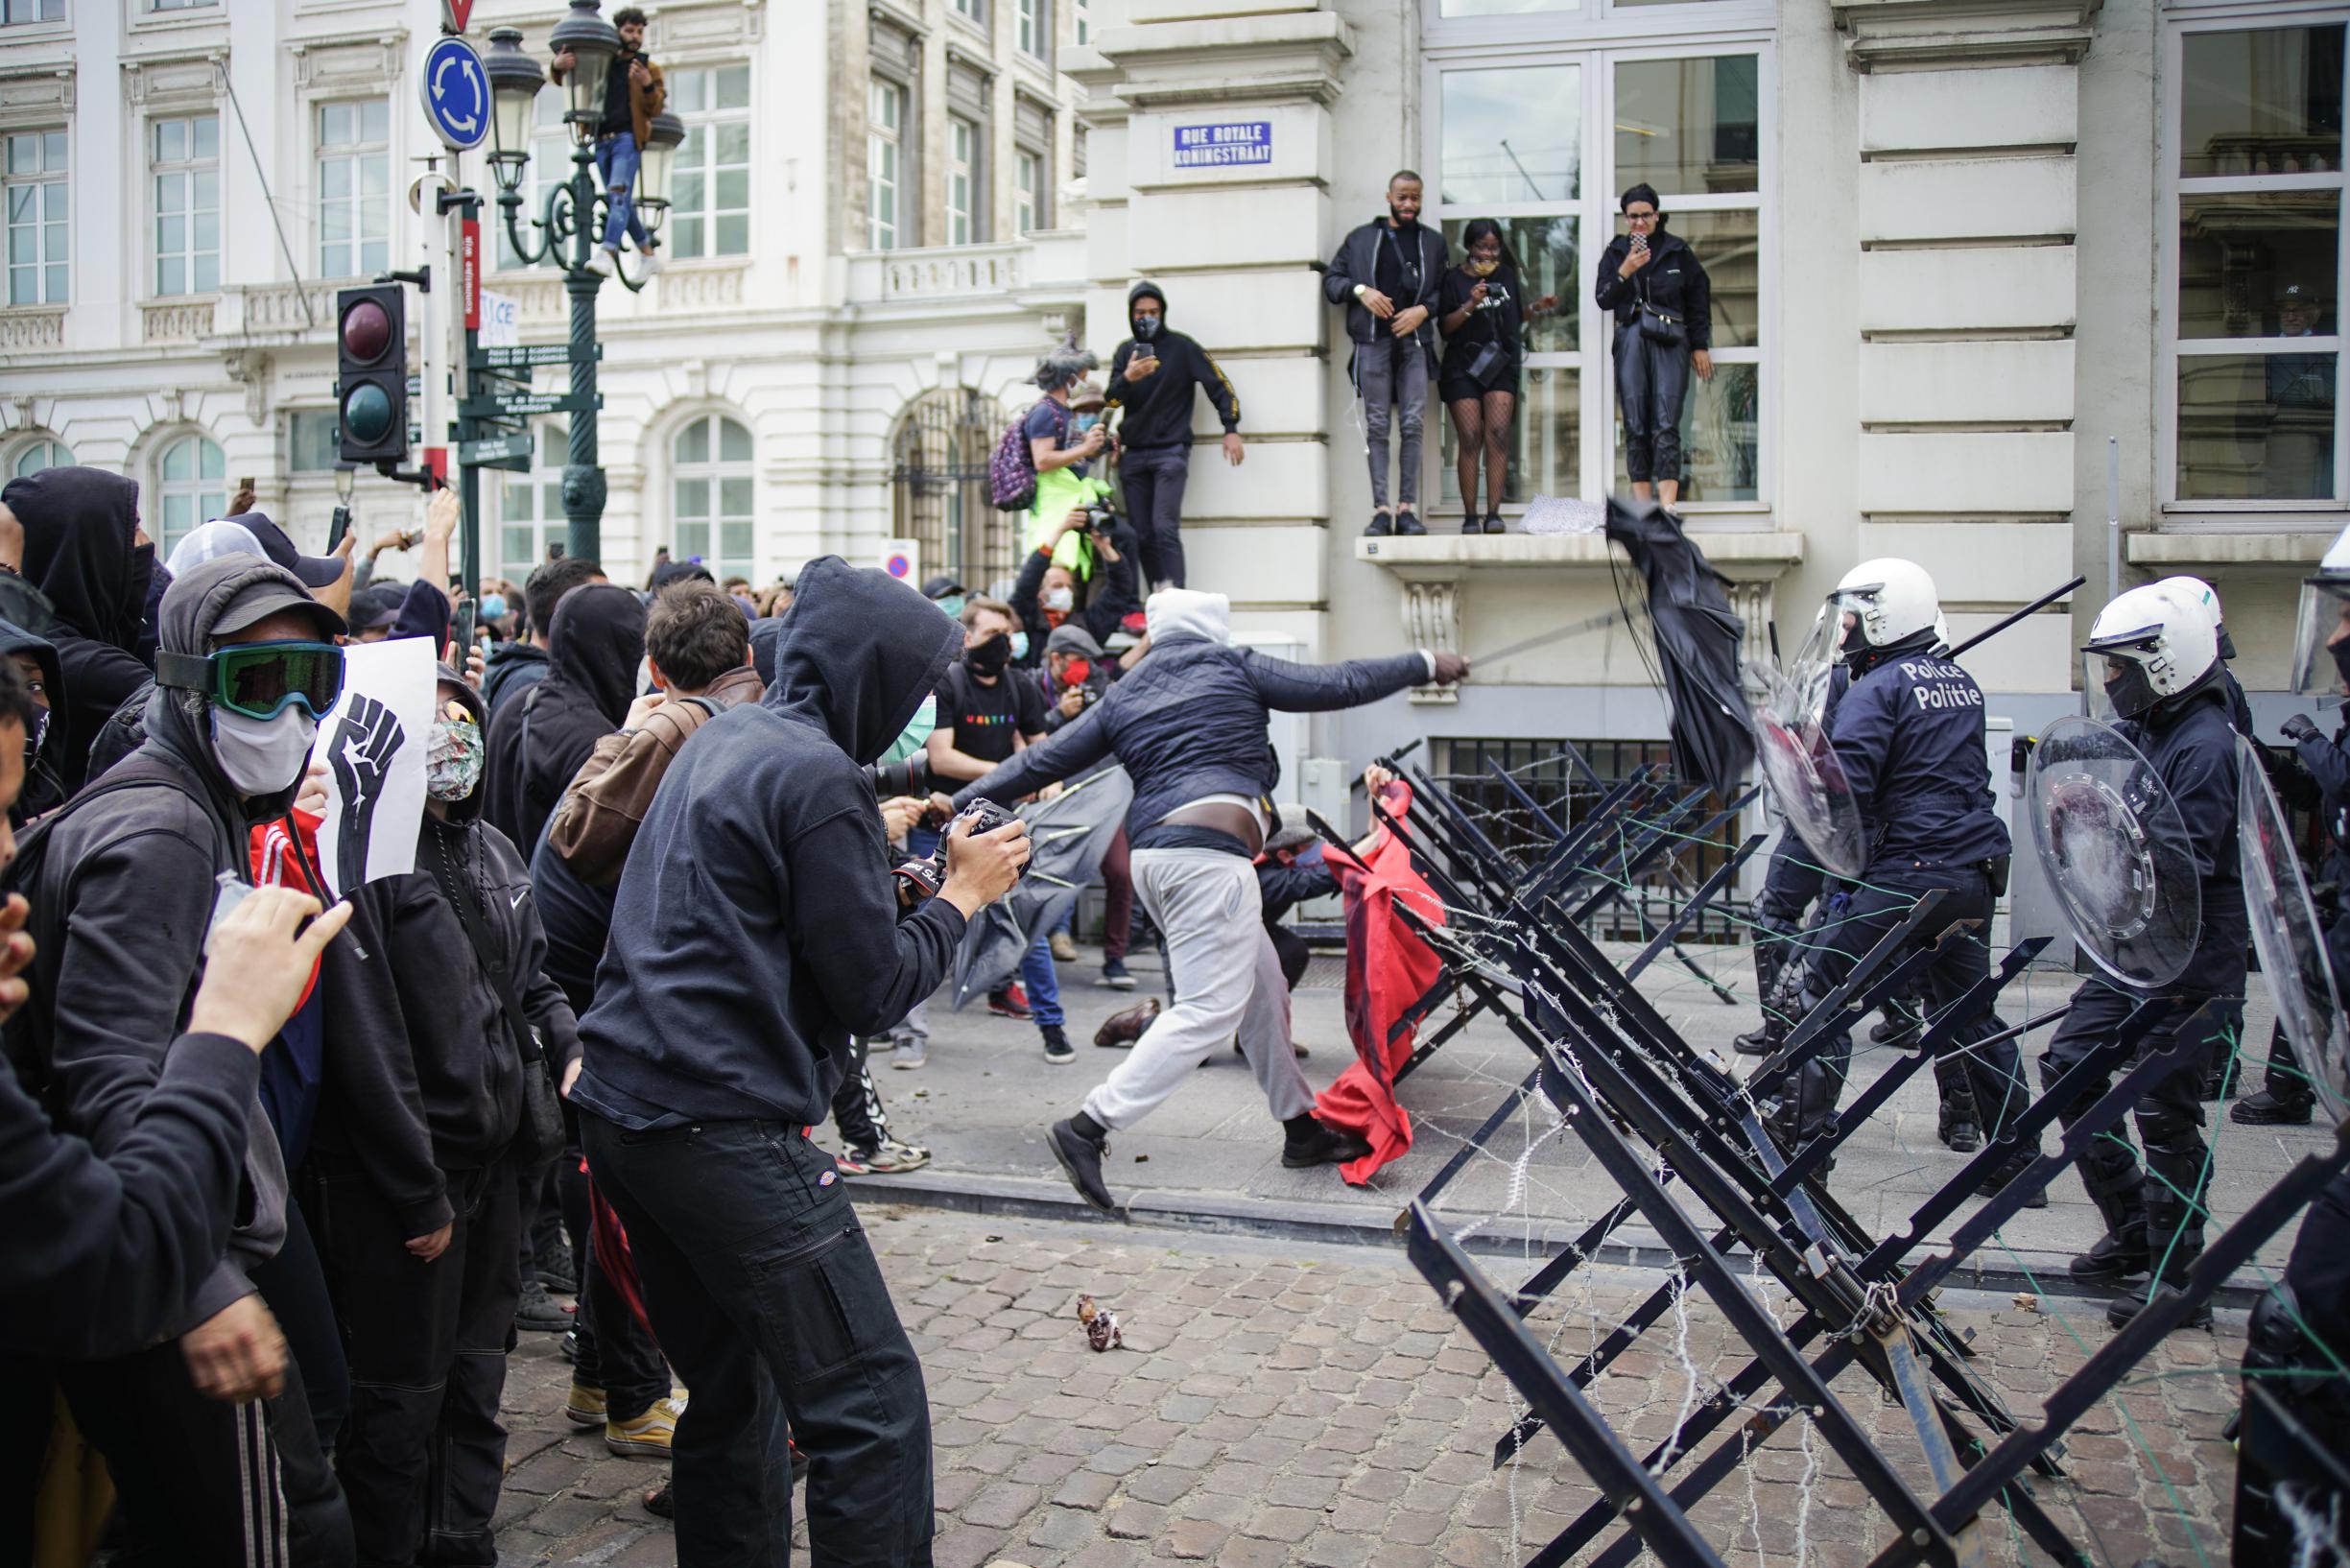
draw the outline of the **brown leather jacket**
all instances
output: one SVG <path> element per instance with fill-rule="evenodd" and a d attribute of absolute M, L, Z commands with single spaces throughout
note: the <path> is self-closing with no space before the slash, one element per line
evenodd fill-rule
<path fill-rule="evenodd" d="M 590 756 L 569 784 L 549 823 L 550 845 L 573 872 L 594 887 L 617 885 L 629 852 L 662 778 L 678 748 L 711 714 L 704 702 L 674 695 L 653 710 L 640 729 L 618 731 L 598 740 Z M 761 700 L 764 684 L 748 664 L 724 675 L 697 696 L 723 709 Z"/>
<path fill-rule="evenodd" d="M 650 81 L 645 84 L 630 83 L 629 98 L 634 137 L 640 155 L 647 143 L 651 118 L 661 111 L 665 106 L 666 86 L 662 69 L 646 55 L 640 53 L 633 58 L 647 65 Z M 558 64 L 550 67 L 551 83 L 560 86 L 565 73 Z M 616 58 L 612 69 L 626 69 L 625 65 Z"/>

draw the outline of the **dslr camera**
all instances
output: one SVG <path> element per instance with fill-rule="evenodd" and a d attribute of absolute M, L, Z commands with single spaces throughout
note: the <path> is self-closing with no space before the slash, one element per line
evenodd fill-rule
<path fill-rule="evenodd" d="M 985 797 L 979 797 L 949 822 L 936 850 L 930 856 L 907 859 L 894 868 L 902 903 L 916 903 L 937 894 L 946 879 L 948 867 L 948 840 L 967 821 L 973 835 L 985 834 L 1017 821 L 1016 815 Z M 1023 866 L 1019 874 L 1024 879 L 1030 867 Z"/>
<path fill-rule="evenodd" d="M 1086 522 L 1086 532 L 1093 535 L 1105 535 L 1111 532 L 1115 516 L 1114 511 L 1108 504 L 1097 501 L 1085 507 Z"/>
<path fill-rule="evenodd" d="M 871 765 L 866 771 L 868 780 L 880 798 L 902 796 L 925 797 L 932 793 L 931 775 L 925 753 L 918 752 L 897 763 Z"/>

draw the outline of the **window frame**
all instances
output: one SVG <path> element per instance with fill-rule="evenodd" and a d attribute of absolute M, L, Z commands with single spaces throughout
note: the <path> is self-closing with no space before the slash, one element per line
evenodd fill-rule
<path fill-rule="evenodd" d="M 1040 150 L 1025 145 L 1015 148 L 1013 194 L 1014 233 L 1023 237 L 1043 227 L 1043 208 L 1044 191 L 1049 181 L 1047 155 Z M 1021 216 L 1024 205 L 1027 209 L 1025 222 Z M 1033 182 L 1031 177 L 1032 168 L 1034 172 Z"/>
<path fill-rule="evenodd" d="M 672 171 L 673 206 L 658 239 L 669 261 L 732 262 L 748 258 L 755 241 L 756 179 L 751 176 L 757 165 L 752 126 L 757 96 L 755 65 L 749 56 L 730 56 L 665 67 L 672 84 L 667 102 L 686 127 L 689 141 L 698 131 L 704 133 L 709 156 L 696 171 L 685 162 L 682 143 Z M 718 204 L 718 177 L 721 171 L 738 166 L 717 162 L 716 131 L 720 126 L 738 123 L 745 127 L 745 203 L 739 208 Z M 676 80 L 691 70 L 706 73 L 710 80 L 710 107 L 689 113 L 679 107 Z M 699 214 L 687 214 L 674 202 L 680 175 L 699 171 L 704 178 L 704 200 Z M 745 72 L 745 101 L 740 107 L 717 107 L 719 74 L 737 67 Z M 703 225 L 703 249 L 687 256 L 676 243 L 681 215 L 696 218 Z M 744 220 L 744 248 L 739 251 L 717 249 L 720 221 L 738 216 Z"/>
<path fill-rule="evenodd" d="M 1749 56 L 1756 61 L 1758 171 L 1755 191 L 1717 194 L 1661 193 L 1668 218 L 1716 212 L 1753 212 L 1757 227 L 1757 344 L 1710 350 L 1716 367 L 1756 366 L 1755 494 L 1751 499 L 1683 500 L 1677 505 L 1695 526 L 1746 527 L 1775 508 L 1781 343 L 1776 231 L 1779 202 L 1774 37 L 1745 20 L 1758 12 L 1745 0 L 1697 0 L 1693 4 L 1628 7 L 1603 14 L 1600 8 L 1613 0 L 1586 0 L 1579 12 L 1428 22 L 1422 79 L 1422 172 L 1429 184 L 1421 222 L 1441 231 L 1448 219 L 1573 217 L 1577 224 L 1577 267 L 1572 296 L 1561 290 L 1561 307 L 1578 310 L 1578 349 L 1528 351 L 1524 370 L 1572 371 L 1578 377 L 1579 479 L 1575 499 L 1603 503 L 1614 486 L 1619 428 L 1611 356 L 1612 314 L 1596 306 L 1593 268 L 1620 227 L 1614 139 L 1617 64 Z M 1564 65 L 1579 66 L 1580 137 L 1578 196 L 1572 202 L 1443 202 L 1442 193 L 1443 75 L 1449 71 Z M 1452 470 L 1446 457 L 1435 484 L 1439 495 Z M 1515 425 L 1522 439 L 1530 426 L 1522 400 Z M 1440 441 L 1449 440 L 1449 416 L 1438 411 Z M 1641 24 L 1638 35 L 1625 36 L 1626 15 Z M 1505 513 L 1523 512 L 1524 500 L 1503 504 Z M 1549 23 L 1539 36 L 1529 33 L 1530 20 Z M 1693 31 L 1720 13 L 1725 25 Z"/>
<path fill-rule="evenodd" d="M 313 174 L 317 181 L 314 203 L 316 229 L 314 256 L 322 279 L 368 278 L 388 269 L 392 263 L 394 224 L 392 191 L 394 132 L 389 94 L 325 97 L 309 101 Z M 353 188 L 348 200 L 354 222 L 347 241 L 329 241 L 326 230 L 325 169 L 330 157 L 349 160 L 353 165 Z M 384 258 L 380 266 L 368 266 L 363 223 L 368 199 L 364 190 L 364 159 L 380 155 L 384 161 L 383 233 Z M 359 112 L 360 139 L 329 149 L 325 139 L 324 115 L 331 109 L 348 107 Z M 383 104 L 385 110 L 385 135 L 380 143 L 365 139 L 364 109 L 369 104 Z M 326 265 L 325 251 L 330 244 L 348 244 L 355 270 L 339 273 Z"/>
<path fill-rule="evenodd" d="M 982 123 L 964 114 L 950 112 L 947 116 L 947 164 L 944 187 L 945 210 L 943 243 L 949 246 L 967 246 L 985 243 L 981 172 L 984 142 Z"/>
<path fill-rule="evenodd" d="M 55 461 L 43 463 L 42 467 L 73 465 L 77 460 L 69 445 L 57 436 L 44 432 L 29 432 L 29 438 L 13 442 L 8 450 L 4 465 L 0 465 L 0 480 L 23 477 L 41 469 L 24 470 L 20 465 L 36 452 L 47 452 L 54 455 Z"/>
<path fill-rule="evenodd" d="M 178 542 L 196 528 L 225 512 L 229 493 L 225 448 L 201 427 L 188 426 L 172 432 L 154 446 L 151 466 L 155 503 L 154 535 L 158 558 L 168 557 Z M 165 470 L 172 454 L 190 442 L 199 444 L 194 458 L 195 473 L 190 479 L 167 480 Z M 193 500 L 187 528 L 174 531 L 170 519 L 171 502 L 183 497 Z M 202 474 L 202 459 L 205 446 L 220 457 L 221 475 L 209 480 Z M 204 506 L 205 497 L 218 494 L 217 508 Z"/>
<path fill-rule="evenodd" d="M 71 126 L 42 124 L 0 129 L 0 269 L 6 275 L 0 286 L 0 308 L 36 309 L 71 306 L 73 296 L 74 245 L 73 238 L 75 153 Z M 32 266 L 37 286 L 35 298 L 19 299 L 14 295 L 13 245 L 17 226 L 9 205 L 10 193 L 27 184 L 45 193 L 35 200 L 36 210 L 31 226 L 40 256 Z M 10 165 L 13 140 L 20 135 L 41 139 L 43 166 L 38 177 L 28 180 L 15 175 Z M 53 223 L 63 231 L 63 258 L 54 263 L 46 255 L 47 231 L 53 225 L 46 212 L 46 187 L 53 183 L 64 186 L 63 213 Z M 47 139 L 54 134 L 63 142 L 63 168 L 52 172 L 47 165 Z M 63 294 L 53 297 L 48 293 L 48 273 L 59 266 L 64 270 Z"/>
<path fill-rule="evenodd" d="M 758 439 L 755 425 L 732 409 L 704 406 L 669 428 L 662 450 L 667 461 L 669 545 L 674 559 L 686 560 L 695 553 L 682 546 L 681 530 L 690 523 L 681 513 L 678 495 L 680 483 L 697 480 L 708 485 L 708 511 L 690 525 L 708 530 L 708 543 L 701 559 L 719 581 L 737 574 L 754 582 L 762 581 L 756 566 L 760 544 L 758 522 Z M 678 458 L 678 448 L 686 434 L 699 422 L 709 425 L 709 458 L 696 463 Z M 726 512 L 722 504 L 724 483 L 730 478 L 748 480 L 751 487 L 750 505 L 739 515 Z M 750 558 L 727 558 L 724 553 L 724 529 L 733 520 L 750 527 Z M 731 423 L 743 431 L 750 443 L 750 458 L 731 461 L 721 457 L 724 423 Z"/>
<path fill-rule="evenodd" d="M 2156 511 L 2165 523 L 2207 522 L 2230 529 L 2254 529 L 2280 521 L 2339 523 L 2350 511 L 2349 397 L 2343 395 L 2342 364 L 2350 355 L 2350 332 L 2343 331 L 2341 314 L 2350 282 L 2350 114 L 2345 115 L 2344 147 L 2328 174 L 2184 176 L 2184 47 L 2190 34 L 2261 32 L 2341 25 L 2350 44 L 2350 9 L 2329 8 L 2163 16 L 2160 49 L 2161 103 L 2155 139 L 2158 190 L 2154 242 L 2156 250 L 2155 426 L 2153 490 Z M 2269 337 L 2187 339 L 2180 336 L 2179 290 L 2183 266 L 2179 231 L 2183 201 L 2191 196 L 2326 190 L 2338 194 L 2337 273 L 2333 293 L 2338 331 L 2329 337 L 2300 340 L 2309 353 L 2330 351 L 2337 355 L 2333 492 L 2331 498 L 2182 498 L 2179 494 L 2179 373 L 2182 358 L 2269 357 L 2265 347 L 2292 340 Z M 2350 47 L 2345 47 L 2345 74 L 2350 77 Z"/>
<path fill-rule="evenodd" d="M 58 13 L 55 17 L 36 15 L 28 19 L 9 19 L 6 4 L 0 4 L 0 28 L 36 28 L 43 27 L 58 28 L 69 25 L 71 18 L 65 0 L 57 0 Z M 48 0 L 29 0 L 36 12 L 44 8 Z M 7 0 L 7 4 L 14 4 L 17 0 Z"/>
<path fill-rule="evenodd" d="M 519 583 L 545 559 L 550 527 L 564 529 L 564 541 L 568 549 L 568 518 L 561 509 L 561 487 L 563 468 L 568 460 L 569 422 L 559 417 L 529 420 L 527 427 L 534 443 L 534 467 L 527 472 L 500 471 L 495 504 L 495 574 Z M 507 529 L 527 526 L 531 531 L 532 543 L 526 558 L 518 563 L 507 556 Z M 530 516 L 519 520 L 510 516 L 509 502 L 518 489 L 531 493 Z"/>
<path fill-rule="evenodd" d="M 148 193 L 148 298 L 201 298 L 220 293 L 222 264 L 226 254 L 223 200 L 225 191 L 220 154 L 222 129 L 217 108 L 155 114 L 146 120 Z M 163 266 L 161 179 L 166 174 L 180 174 L 189 181 L 189 199 L 180 215 L 188 226 L 184 255 L 186 287 L 166 293 L 159 274 Z M 206 171 L 213 176 L 214 246 L 210 252 L 213 263 L 213 282 L 210 288 L 196 287 L 196 264 L 202 254 L 195 242 L 195 223 L 199 210 L 192 192 L 195 178 Z M 188 126 L 189 155 L 169 165 L 156 154 L 155 139 L 161 126 L 177 122 Z M 209 159 L 198 158 L 193 152 L 195 124 L 207 119 L 214 123 L 214 152 Z"/>
<path fill-rule="evenodd" d="M 890 76 L 874 71 L 867 76 L 866 140 L 866 207 L 867 249 L 886 251 L 915 248 L 919 237 L 909 221 L 906 199 L 910 179 L 908 121 L 914 98 L 908 84 Z M 888 242 L 883 243 L 881 208 L 875 194 L 885 185 L 876 168 L 876 151 L 885 146 L 889 149 L 891 173 L 886 185 L 891 197 Z M 875 112 L 884 92 L 890 95 L 895 107 L 894 123 L 886 126 Z"/>
<path fill-rule="evenodd" d="M 1051 0 L 1012 0 L 1014 10 L 1013 41 L 1016 54 L 1050 67 L 1054 59 L 1053 18 Z"/>

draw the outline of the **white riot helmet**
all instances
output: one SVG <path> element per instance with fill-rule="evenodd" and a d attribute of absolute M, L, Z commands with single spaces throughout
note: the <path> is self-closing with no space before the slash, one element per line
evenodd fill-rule
<path fill-rule="evenodd" d="M 1838 661 L 1850 664 L 1870 652 L 1881 651 L 1918 634 L 1935 630 L 1940 623 L 1938 597 L 1931 576 L 1915 563 L 1896 557 L 1865 560 L 1848 572 L 1829 597 L 1830 611 L 1853 617 L 1853 624 L 1844 629 L 1838 649 Z"/>
<path fill-rule="evenodd" d="M 2162 579 L 2154 585 L 2169 590 L 2181 599 L 2207 606 L 2214 625 L 2219 658 L 2223 663 L 2234 661 L 2239 655 L 2225 629 L 2222 606 L 2213 586 L 2200 579 L 2183 575 Z"/>
<path fill-rule="evenodd" d="M 2301 694 L 2338 696 L 2350 682 L 2350 528 L 2346 530 L 2325 553 L 2315 574 L 2304 580 L 2297 622 L 2291 690 Z"/>
<path fill-rule="evenodd" d="M 2219 665 L 2216 597 L 2198 601 L 2177 593 L 2160 582 L 2134 588 L 2114 599 L 2098 614 L 2084 651 L 2107 659 L 2109 674 L 2104 683 L 2116 712 L 2124 719 L 2137 719 L 2163 701 L 2183 695 L 2202 683 Z"/>

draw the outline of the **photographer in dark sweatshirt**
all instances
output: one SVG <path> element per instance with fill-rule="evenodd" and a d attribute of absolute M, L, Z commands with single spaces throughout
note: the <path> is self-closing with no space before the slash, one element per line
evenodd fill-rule
<path fill-rule="evenodd" d="M 594 1007 L 582 1026 L 586 1064 L 572 1095 L 593 1177 L 626 1225 L 657 1337 L 693 1394 L 673 1443 L 677 1559 L 682 1568 L 780 1559 L 793 1529 L 785 1423 L 810 1457 L 807 1509 L 815 1561 L 926 1565 L 934 1532 L 928 1404 L 919 1366 L 833 1161 L 808 1140 L 854 1055 L 853 1035 L 888 1032 L 944 979 L 970 916 L 1010 889 L 1029 854 L 1025 824 L 950 835 L 944 886 L 901 920 L 868 767 L 900 738 L 963 642 L 962 629 L 906 584 L 827 556 L 801 570 L 764 697 L 709 719 L 672 761 L 627 858 Z"/>
<path fill-rule="evenodd" d="M 1228 464 L 1239 465 L 1244 460 L 1239 403 L 1228 380 L 1196 341 L 1166 326 L 1166 297 L 1156 283 L 1138 281 L 1128 293 L 1130 337 L 1114 351 L 1105 402 L 1127 412 L 1119 431 L 1119 464 L 1128 517 L 1137 534 L 1144 580 L 1151 589 L 1185 585 L 1185 561 L 1179 532 L 1192 441 L 1195 392 L 1205 392 L 1223 426 L 1222 450 Z"/>

